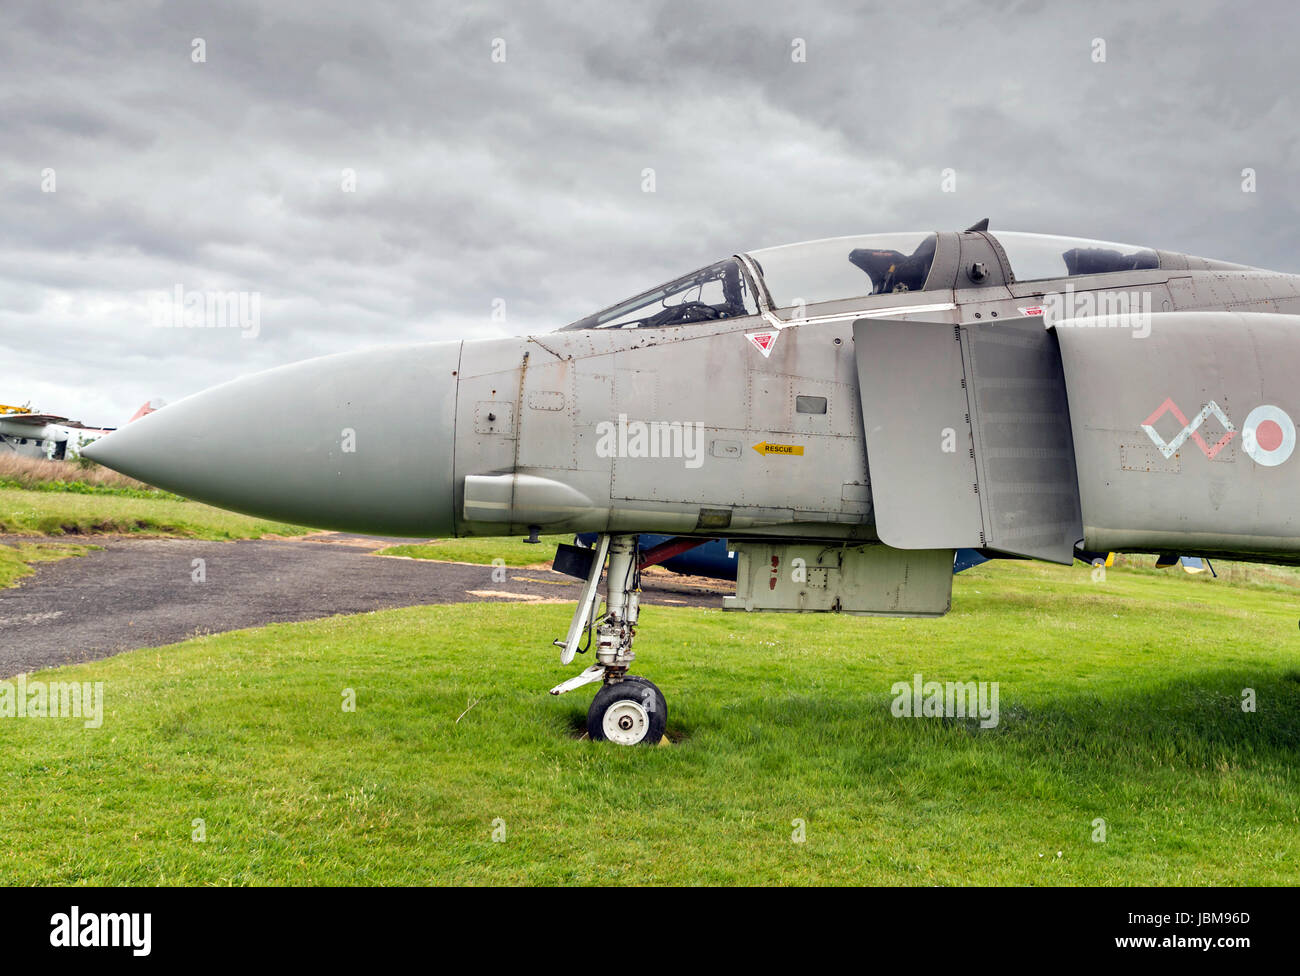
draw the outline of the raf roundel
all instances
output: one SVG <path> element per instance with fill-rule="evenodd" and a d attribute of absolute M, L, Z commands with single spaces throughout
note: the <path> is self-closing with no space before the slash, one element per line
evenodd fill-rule
<path fill-rule="evenodd" d="M 1263 466 L 1275 466 L 1281 464 L 1291 456 L 1296 444 L 1296 430 L 1293 422 L 1287 413 L 1274 405 L 1261 405 L 1252 410 L 1247 417 L 1242 429 L 1243 448 L 1254 461 Z"/>

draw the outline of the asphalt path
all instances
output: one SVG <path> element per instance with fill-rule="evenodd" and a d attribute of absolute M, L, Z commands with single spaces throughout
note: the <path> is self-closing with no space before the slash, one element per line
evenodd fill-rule
<path fill-rule="evenodd" d="M 548 569 L 508 567 L 495 573 L 490 566 L 379 556 L 374 551 L 394 541 L 329 533 L 296 539 L 219 542 L 172 539 L 95 538 L 99 551 L 40 565 L 15 587 L 0 589 L 0 679 L 54 665 L 99 659 L 130 649 L 163 646 L 195 636 L 269 624 L 416 605 L 479 602 L 575 602 L 581 582 Z M 648 571 L 643 577 L 643 603 L 720 607 L 722 594 L 732 591 L 732 584 L 689 579 Z M 550 552 L 539 546 L 539 563 L 549 563 Z"/>

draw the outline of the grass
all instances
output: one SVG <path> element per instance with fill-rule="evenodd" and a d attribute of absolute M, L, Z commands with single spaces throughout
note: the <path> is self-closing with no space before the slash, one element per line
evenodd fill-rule
<path fill-rule="evenodd" d="M 169 496 L 152 498 L 112 493 L 57 492 L 0 487 L 0 535 L 85 536 L 122 533 L 147 536 L 177 536 L 216 540 L 254 538 L 269 534 L 298 535 L 310 530 L 295 526 L 246 516 Z"/>
<path fill-rule="evenodd" d="M 572 543 L 573 535 L 540 535 L 540 544 L 525 543 L 522 538 L 481 538 L 437 539 L 415 544 L 399 544 L 379 550 L 380 555 L 459 562 L 490 564 L 496 559 L 501 559 L 506 566 L 526 566 L 550 563 L 554 556 L 556 543 Z"/>
<path fill-rule="evenodd" d="M 577 739 L 592 689 L 555 699 L 544 690 L 577 669 L 561 667 L 549 642 L 565 630 L 569 607 L 492 604 L 420 607 L 217 635 L 48 672 L 45 679 L 105 681 L 107 708 L 102 729 L 71 719 L 0 720 L 0 877 L 11 884 L 746 883 L 1278 885 L 1300 881 L 1300 676 L 1297 667 L 1300 590 L 1292 583 L 1247 579 L 1227 586 L 1173 572 L 1116 568 L 1094 583 L 1088 569 L 1005 562 L 983 566 L 957 577 L 953 613 L 934 621 L 643 608 L 638 667 L 667 693 L 672 747 L 627 749 Z M 1001 724 L 987 731 L 960 720 L 893 718 L 890 686 L 919 672 L 927 679 L 999 681 Z M 1256 693 L 1257 712 L 1241 711 L 1246 687 Z M 805 823 L 806 843 L 791 842 L 796 820 Z M 1106 842 L 1093 842 L 1098 817 L 1106 820 Z M 347 688 L 356 692 L 356 711 L 341 708 Z"/>
<path fill-rule="evenodd" d="M 180 498 L 83 458 L 75 462 L 40 459 L 6 453 L 0 455 L 0 488 L 16 488 L 44 491 L 67 491 L 90 494 L 99 493 L 141 498 L 159 497 L 175 499 Z"/>
<path fill-rule="evenodd" d="M 84 545 L 22 542 L 14 544 L 0 544 L 0 588 L 11 586 L 20 579 L 34 572 L 32 564 L 53 561 L 74 556 L 80 556 L 98 547 Z"/>

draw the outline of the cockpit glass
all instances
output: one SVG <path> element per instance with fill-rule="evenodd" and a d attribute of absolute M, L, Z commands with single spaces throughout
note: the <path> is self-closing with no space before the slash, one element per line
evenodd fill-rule
<path fill-rule="evenodd" d="M 781 308 L 814 303 L 919 290 L 924 287 L 934 258 L 937 234 L 918 232 L 835 238 L 769 248 L 750 252 L 749 257 L 755 261 L 775 307 Z"/>
<path fill-rule="evenodd" d="M 755 315 L 758 311 L 747 279 L 736 260 L 732 258 L 711 265 L 619 303 L 569 325 L 563 330 L 652 327 L 661 327 Z"/>
<path fill-rule="evenodd" d="M 1014 279 L 1018 282 L 1114 272 L 1159 268 L 1159 258 L 1154 250 L 1119 243 L 1018 232 L 994 232 L 993 235 L 1005 250 Z"/>

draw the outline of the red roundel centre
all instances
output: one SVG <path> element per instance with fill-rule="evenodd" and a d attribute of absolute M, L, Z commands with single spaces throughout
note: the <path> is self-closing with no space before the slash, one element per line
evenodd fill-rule
<path fill-rule="evenodd" d="M 1280 447 L 1283 441 L 1283 431 L 1279 424 L 1272 420 L 1263 420 L 1256 427 L 1256 442 L 1263 451 L 1273 451 Z"/>

